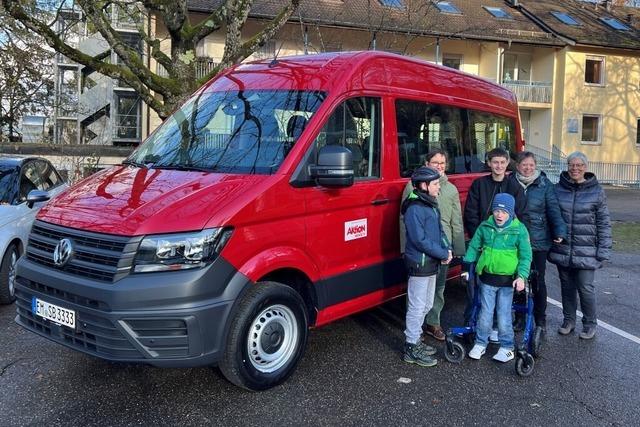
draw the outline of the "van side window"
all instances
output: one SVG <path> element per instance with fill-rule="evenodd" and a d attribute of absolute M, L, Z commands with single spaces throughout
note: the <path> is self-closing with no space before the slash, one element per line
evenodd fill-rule
<path fill-rule="evenodd" d="M 456 162 L 450 160 L 463 157 L 463 144 L 465 132 L 465 125 L 464 120 L 465 110 L 459 108 L 416 101 L 402 100 L 396 100 L 396 116 L 399 150 L 401 176 L 410 176 L 413 170 L 423 165 L 428 152 L 437 148 L 445 150 L 449 158 L 447 173 L 455 173 Z"/>
<path fill-rule="evenodd" d="M 485 156 L 492 148 L 501 147 L 515 155 L 516 140 L 515 135 L 515 121 L 510 118 L 480 111 L 410 100 L 397 100 L 395 104 L 401 176 L 408 177 L 418 167 L 424 164 L 426 154 L 436 148 L 445 150 L 448 156 L 447 173 L 452 174 L 460 173 L 481 172 L 486 170 Z"/>
<path fill-rule="evenodd" d="M 515 155 L 516 139 L 516 132 L 514 119 L 503 117 L 490 113 L 473 110 L 469 110 L 468 116 L 469 120 L 470 136 L 470 148 L 471 152 L 479 162 L 484 162 L 486 153 L 495 148 L 502 148 L 508 151 L 513 159 Z"/>
<path fill-rule="evenodd" d="M 316 154 L 323 145 L 339 144 L 349 149 L 352 153 L 354 168 L 354 175 L 356 179 L 363 179 L 380 177 L 380 143 L 381 117 L 380 100 L 376 98 L 361 97 L 350 99 L 339 105 L 328 119 L 315 140 L 315 146 Z"/>

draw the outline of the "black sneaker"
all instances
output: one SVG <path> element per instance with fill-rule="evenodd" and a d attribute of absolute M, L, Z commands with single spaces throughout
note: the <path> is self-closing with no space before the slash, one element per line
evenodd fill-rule
<path fill-rule="evenodd" d="M 415 344 L 405 343 L 405 347 L 404 351 L 403 360 L 408 363 L 412 363 L 420 366 L 427 367 L 431 367 L 437 365 L 437 360 L 426 353 L 429 351 L 423 343 Z"/>

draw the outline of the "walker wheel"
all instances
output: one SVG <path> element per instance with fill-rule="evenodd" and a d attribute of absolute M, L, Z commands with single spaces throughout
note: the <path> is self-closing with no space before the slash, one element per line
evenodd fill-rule
<path fill-rule="evenodd" d="M 452 363 L 460 363 L 465 357 L 466 353 L 464 348 L 460 342 L 454 341 L 448 341 L 446 344 L 444 353 L 446 360 Z"/>
<path fill-rule="evenodd" d="M 524 357 L 520 356 L 517 358 L 515 366 L 516 372 L 519 376 L 526 377 L 531 375 L 534 371 L 535 361 L 532 355 L 527 352 Z"/>
<path fill-rule="evenodd" d="M 537 326 L 534 331 L 529 345 L 531 354 L 534 358 L 538 358 L 541 354 L 541 351 L 543 343 L 544 338 L 543 334 L 544 334 L 542 327 Z"/>

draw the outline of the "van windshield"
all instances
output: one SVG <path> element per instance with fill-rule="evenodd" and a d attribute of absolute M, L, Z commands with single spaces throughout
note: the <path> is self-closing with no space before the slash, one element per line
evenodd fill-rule
<path fill-rule="evenodd" d="M 130 156 L 125 163 L 156 168 L 211 171 L 227 173 L 250 174 L 272 174 L 278 169 L 325 97 L 323 92 L 286 90 L 205 91 L 192 98 L 162 124 L 139 149 Z"/>

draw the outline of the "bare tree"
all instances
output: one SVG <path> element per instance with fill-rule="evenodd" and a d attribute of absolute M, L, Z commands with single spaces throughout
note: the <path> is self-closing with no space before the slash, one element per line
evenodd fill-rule
<path fill-rule="evenodd" d="M 90 30 L 96 30 L 120 60 L 111 64 L 104 52 L 93 55 L 85 53 L 66 42 L 64 37 L 53 28 L 59 14 L 70 2 L 66 0 L 43 0 L 36 2 L 28 0 L 0 0 L 7 12 L 28 30 L 41 36 L 54 49 L 72 60 L 89 67 L 102 74 L 125 82 L 136 91 L 143 101 L 164 119 L 198 87 L 222 69 L 245 59 L 271 39 L 286 22 L 298 6 L 301 0 L 283 0 L 283 8 L 255 34 L 242 34 L 254 0 L 221 0 L 211 2 L 216 8 L 200 22 L 192 22 L 187 7 L 187 0 L 120 0 L 108 1 L 76 0 L 75 4 L 82 12 Z M 197 43 L 218 30 L 225 33 L 225 46 L 222 60 L 202 79 L 196 79 L 195 55 Z M 135 25 L 148 48 L 149 56 L 166 70 L 166 77 L 159 75 L 151 69 L 136 47 L 130 45 L 114 27 L 113 14 L 126 17 Z M 171 45 L 169 52 L 163 50 L 161 40 L 154 36 L 154 31 L 158 24 L 166 28 Z"/>
<path fill-rule="evenodd" d="M 16 139 L 19 135 L 17 124 L 24 115 L 38 113 L 45 114 L 51 110 L 52 103 L 53 73 L 51 62 L 53 51 L 42 46 L 42 39 L 22 29 L 0 9 L 0 133 L 6 128 L 9 141 Z"/>

